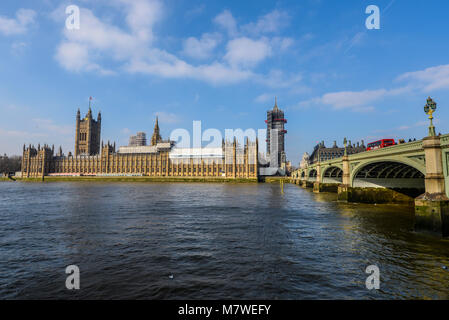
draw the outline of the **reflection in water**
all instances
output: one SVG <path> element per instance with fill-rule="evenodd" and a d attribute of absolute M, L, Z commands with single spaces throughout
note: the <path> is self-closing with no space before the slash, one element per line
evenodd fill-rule
<path fill-rule="evenodd" d="M 442 268 L 449 265 L 448 240 L 413 232 L 413 208 L 400 206 L 349 204 L 337 203 L 335 194 L 315 194 L 298 186 L 285 184 L 283 194 L 278 184 L 160 184 L 126 183 L 114 184 L 92 183 L 48 183 L 42 184 L 0 183 L 0 298 L 64 298 L 211 299 L 241 298 L 276 299 L 324 299 L 449 298 L 449 270 Z M 81 290 L 74 292 L 65 289 L 65 267 L 71 264 L 79 265 L 81 273 Z M 378 265 L 381 273 L 381 287 L 379 291 L 368 291 L 365 287 L 365 268 L 372 264 Z"/>

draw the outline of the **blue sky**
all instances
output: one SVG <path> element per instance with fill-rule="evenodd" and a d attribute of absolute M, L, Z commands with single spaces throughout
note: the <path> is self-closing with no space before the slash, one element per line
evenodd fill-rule
<path fill-rule="evenodd" d="M 436 127 L 438 132 L 447 133 L 449 128 L 449 3 L 443 0 L 423 1 L 390 0 L 362 1 L 299 0 L 291 1 L 216 1 L 176 0 L 18 1 L 2 0 L 0 7 L 0 153 L 19 154 L 23 143 L 44 143 L 62 145 L 65 152 L 73 151 L 75 114 L 78 107 L 87 112 L 89 95 L 93 97 L 93 112 L 101 110 L 103 119 L 102 138 L 125 146 L 130 135 L 138 131 L 152 132 L 155 116 L 159 115 L 161 129 L 164 139 L 175 128 L 192 129 L 192 120 L 201 120 L 203 129 L 216 128 L 224 132 L 225 128 L 263 129 L 267 109 L 273 107 L 275 95 L 288 120 L 286 141 L 287 158 L 297 165 L 303 152 L 310 152 L 317 141 L 323 140 L 330 146 L 335 139 L 340 144 L 345 136 L 354 142 L 363 139 L 367 142 L 380 138 L 420 138 L 425 136 L 427 123 L 423 109 L 427 96 L 432 96 L 438 103 Z M 367 30 L 365 8 L 372 3 L 380 8 L 380 30 Z M 76 4 L 80 10 L 80 30 L 67 30 L 65 7 Z"/>

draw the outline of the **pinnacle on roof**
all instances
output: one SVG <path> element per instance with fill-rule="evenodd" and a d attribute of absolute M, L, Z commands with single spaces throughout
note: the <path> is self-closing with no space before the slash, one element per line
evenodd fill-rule
<path fill-rule="evenodd" d="M 156 117 L 156 120 L 152 137 L 151 138 L 151 145 L 155 146 L 158 142 L 162 141 L 162 137 L 160 135 L 160 131 L 158 123 L 158 117 Z"/>

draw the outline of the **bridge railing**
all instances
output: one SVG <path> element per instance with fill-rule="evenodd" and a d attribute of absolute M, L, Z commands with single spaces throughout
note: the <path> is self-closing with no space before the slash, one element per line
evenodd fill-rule
<path fill-rule="evenodd" d="M 423 151 L 422 140 L 414 141 L 395 145 L 394 146 L 390 146 L 383 148 L 367 151 L 355 154 L 349 155 L 349 160 L 356 160 L 374 156 L 381 156 L 387 154 L 391 154 L 402 153 L 406 151 L 416 150 L 417 151 Z"/>

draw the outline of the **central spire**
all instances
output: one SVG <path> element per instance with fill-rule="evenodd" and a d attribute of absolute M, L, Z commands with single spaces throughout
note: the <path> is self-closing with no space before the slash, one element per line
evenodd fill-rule
<path fill-rule="evenodd" d="M 162 139 L 160 135 L 160 132 L 158 122 L 158 117 L 156 117 L 156 120 L 153 133 L 151 140 L 151 145 L 153 146 L 157 144 L 158 142 L 162 141 Z"/>
<path fill-rule="evenodd" d="M 275 95 L 275 104 L 273 110 L 278 110 L 277 102 L 277 98 Z"/>

